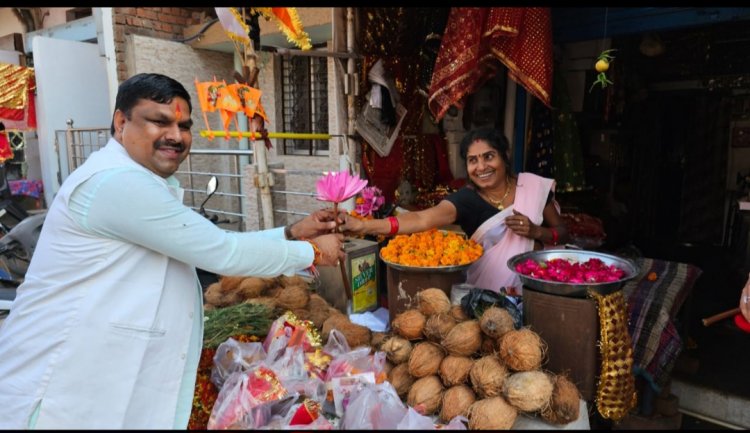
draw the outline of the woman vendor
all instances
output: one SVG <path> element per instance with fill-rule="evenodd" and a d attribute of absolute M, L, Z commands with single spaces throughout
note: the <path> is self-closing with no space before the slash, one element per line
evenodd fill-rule
<path fill-rule="evenodd" d="M 470 131 L 460 143 L 460 155 L 465 160 L 469 181 L 467 185 L 446 197 L 435 206 L 419 211 L 409 212 L 387 218 L 364 220 L 349 216 L 339 230 L 349 234 L 390 235 L 416 233 L 457 223 L 470 238 L 483 246 L 484 255 L 469 267 L 467 273 L 467 283 L 482 288 L 505 293 L 512 296 L 520 296 L 522 290 L 519 276 L 507 266 L 507 261 L 515 255 L 543 247 L 543 244 L 553 245 L 564 244 L 568 239 L 568 232 L 560 215 L 559 206 L 554 197 L 555 180 L 528 173 L 512 174 L 508 140 L 494 128 L 481 128 Z"/>

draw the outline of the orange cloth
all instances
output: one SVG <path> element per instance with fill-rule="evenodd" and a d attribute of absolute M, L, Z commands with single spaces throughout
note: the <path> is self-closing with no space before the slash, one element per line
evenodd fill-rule
<path fill-rule="evenodd" d="M 448 20 L 433 72 L 429 93 L 428 105 L 436 120 L 440 120 L 452 104 L 462 109 L 466 95 L 473 93 L 498 72 L 500 62 L 508 68 L 508 76 L 549 107 L 552 84 L 553 54 L 550 8 L 452 8 Z"/>

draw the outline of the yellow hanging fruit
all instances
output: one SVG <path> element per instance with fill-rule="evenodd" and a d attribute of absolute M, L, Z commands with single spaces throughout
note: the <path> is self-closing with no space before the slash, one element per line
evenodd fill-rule
<path fill-rule="evenodd" d="M 609 62 L 605 59 L 601 59 L 596 62 L 595 66 L 595 70 L 600 73 L 608 71 L 609 67 Z"/>

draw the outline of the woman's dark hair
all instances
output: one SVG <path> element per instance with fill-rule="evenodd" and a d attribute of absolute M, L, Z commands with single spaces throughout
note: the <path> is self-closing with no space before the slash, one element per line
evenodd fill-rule
<path fill-rule="evenodd" d="M 460 157 L 466 162 L 468 150 L 471 144 L 478 140 L 486 141 L 489 145 L 497 151 L 504 163 L 507 175 L 512 175 L 511 165 L 508 153 L 510 147 L 507 138 L 501 133 L 494 128 L 485 127 L 470 130 L 463 138 L 460 144 Z"/>
<path fill-rule="evenodd" d="M 123 112 L 128 119 L 130 119 L 132 108 L 137 104 L 140 99 L 146 99 L 163 104 L 168 104 L 176 97 L 181 97 L 186 101 L 190 112 L 192 112 L 192 107 L 190 95 L 182 84 L 175 80 L 162 74 L 150 73 L 142 73 L 133 76 L 124 81 L 119 85 L 115 103 L 115 110 L 119 110 Z M 114 115 L 111 125 L 111 133 L 113 136 L 115 132 L 114 123 Z"/>

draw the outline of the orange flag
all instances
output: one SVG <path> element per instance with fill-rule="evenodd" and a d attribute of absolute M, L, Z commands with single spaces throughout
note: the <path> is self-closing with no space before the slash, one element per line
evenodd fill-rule
<path fill-rule="evenodd" d="M 228 86 L 238 97 L 242 110 L 247 117 L 251 118 L 254 116 L 259 105 L 262 92 L 259 90 L 248 85 L 236 83 L 228 85 Z"/>
<path fill-rule="evenodd" d="M 301 21 L 299 18 L 296 8 L 292 7 L 273 7 L 271 8 L 266 7 L 262 8 L 255 8 L 260 12 L 268 19 L 275 18 L 280 29 L 287 37 L 289 41 L 295 44 L 303 50 L 308 50 L 312 48 L 310 37 L 303 29 Z"/>

